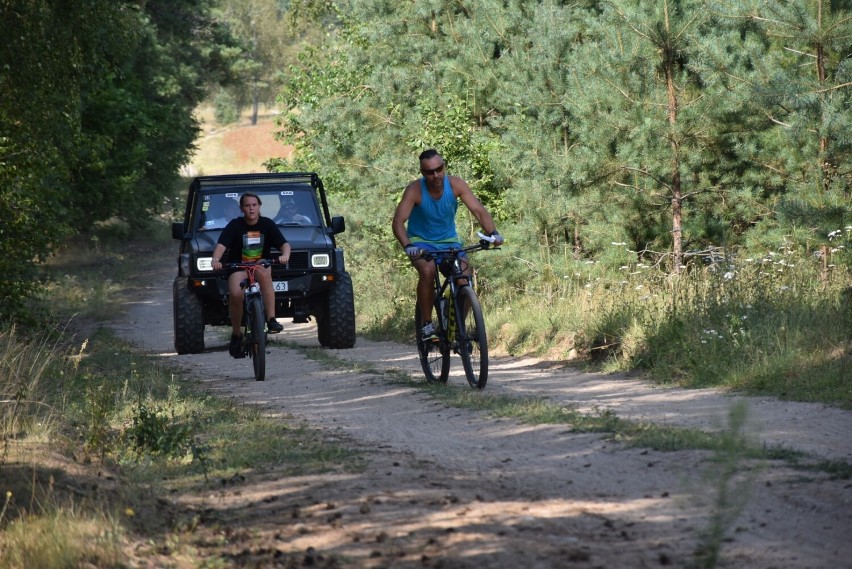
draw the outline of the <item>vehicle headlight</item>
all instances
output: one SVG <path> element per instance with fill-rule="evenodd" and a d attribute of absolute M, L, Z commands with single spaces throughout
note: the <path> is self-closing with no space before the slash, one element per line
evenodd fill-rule
<path fill-rule="evenodd" d="M 317 268 L 325 268 L 330 266 L 330 255 L 326 253 L 321 254 L 312 254 L 311 261 L 312 267 Z"/>
<path fill-rule="evenodd" d="M 198 271 L 213 271 L 212 264 L 212 257 L 198 257 L 196 260 L 196 266 Z"/>

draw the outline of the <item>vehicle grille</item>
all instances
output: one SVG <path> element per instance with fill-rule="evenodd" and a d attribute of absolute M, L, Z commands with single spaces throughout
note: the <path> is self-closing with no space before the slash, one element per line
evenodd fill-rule
<path fill-rule="evenodd" d="M 297 270 L 308 269 L 309 267 L 309 256 L 308 252 L 304 251 L 292 251 L 289 260 L 289 268 Z"/>

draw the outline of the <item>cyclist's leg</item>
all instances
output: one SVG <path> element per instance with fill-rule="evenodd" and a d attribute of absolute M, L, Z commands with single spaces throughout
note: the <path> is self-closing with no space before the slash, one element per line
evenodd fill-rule
<path fill-rule="evenodd" d="M 265 313 L 264 322 L 275 317 L 275 295 L 273 287 L 272 274 L 271 267 L 257 267 L 255 270 L 255 278 L 260 285 L 263 301 Z"/>
<path fill-rule="evenodd" d="M 428 322 L 432 321 L 432 315 L 435 298 L 434 286 L 435 272 L 435 264 L 422 258 L 412 260 L 412 264 L 418 272 L 417 297 L 417 303 L 420 309 L 421 318 L 422 322 Z"/>
<path fill-rule="evenodd" d="M 463 253 L 459 255 L 459 259 L 463 274 L 469 277 L 471 274 L 472 267 L 471 266 L 467 254 Z M 461 280 L 457 283 L 460 285 L 464 284 L 468 284 L 469 279 L 465 280 Z"/>
<path fill-rule="evenodd" d="M 247 278 L 246 271 L 237 271 L 228 276 L 229 304 L 229 310 L 232 327 L 232 335 L 237 336 L 242 336 L 243 291 L 239 284 Z"/>

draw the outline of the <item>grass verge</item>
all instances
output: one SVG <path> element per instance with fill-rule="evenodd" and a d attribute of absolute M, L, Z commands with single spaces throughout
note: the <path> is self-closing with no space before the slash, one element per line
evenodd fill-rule
<path fill-rule="evenodd" d="M 826 267 L 810 252 L 783 243 L 778 250 L 750 258 L 744 256 L 708 265 L 694 264 L 680 275 L 671 275 L 639 261 L 627 261 L 618 269 L 600 262 L 548 255 L 535 248 L 523 251 L 512 245 L 476 259 L 480 296 L 485 312 L 490 347 L 494 354 L 531 354 L 553 360 L 568 360 L 603 371 L 641 370 L 650 381 L 684 387 L 708 387 L 797 401 L 825 403 L 852 410 L 852 301 L 852 276 L 848 262 Z M 355 276 L 360 327 L 375 339 L 411 338 L 413 334 L 412 316 L 415 285 L 410 267 L 393 265 L 381 282 Z M 354 246 L 356 266 L 373 266 L 379 261 L 358 257 L 370 248 Z"/>
<path fill-rule="evenodd" d="M 49 303 L 35 304 L 39 314 L 49 313 L 55 321 L 72 321 L 77 331 L 59 328 L 31 336 L 14 327 L 0 330 L 0 435 L 3 444 L 0 469 L 0 568 L 38 567 L 45 569 L 86 566 L 133 567 L 140 542 L 152 544 L 144 550 L 169 566 L 186 567 L 220 563 L 215 559 L 200 560 L 191 539 L 174 539 L 175 531 L 186 535 L 196 516 L 181 513 L 182 506 L 165 497 L 176 495 L 209 495 L 237 481 L 274 470 L 276 476 L 298 476 L 331 472 L 357 472 L 363 465 L 360 454 L 291 418 L 270 415 L 262 409 L 211 396 L 196 383 L 159 358 L 140 354 L 97 323 L 121 309 L 118 302 L 129 294 L 125 282 L 144 282 L 136 271 L 150 270 L 149 258 L 160 248 L 171 245 L 164 231 L 143 246 L 112 247 L 113 238 L 102 233 L 96 241 L 104 248 L 97 260 L 86 249 L 50 266 Z M 92 284 L 108 280 L 118 293 L 101 294 Z"/>

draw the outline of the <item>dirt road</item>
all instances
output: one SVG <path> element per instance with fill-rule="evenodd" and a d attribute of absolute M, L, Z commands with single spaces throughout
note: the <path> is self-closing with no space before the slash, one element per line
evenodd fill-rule
<path fill-rule="evenodd" d="M 236 566 L 405 567 L 588 568 L 690 567 L 705 543 L 704 532 L 714 524 L 721 468 L 711 453 L 700 451 L 665 452 L 627 448 L 600 435 L 573 434 L 564 426 L 532 426 L 445 406 L 410 386 L 380 374 L 324 368 L 283 343 L 317 345 L 314 326 L 285 323 L 285 333 L 271 338 L 266 382 L 253 381 L 250 362 L 228 357 L 225 329 L 208 330 L 205 354 L 177 356 L 172 348 L 171 269 L 150 272 L 150 287 L 140 291 L 115 329 L 145 351 L 162 355 L 202 380 L 211 393 L 261 405 L 271 413 L 299 417 L 336 439 L 367 452 L 367 468 L 357 475 L 292 478 L 273 472 L 251 474 L 240 484 L 209 497 L 186 498 L 188 505 L 215 511 L 246 531 L 227 533 Z M 772 462 L 741 470 L 732 480 L 732 500 L 743 507 L 734 519 L 721 522 L 726 532 L 718 567 L 790 569 L 852 567 L 852 482 Z M 536 359 L 500 359 L 493 361 L 486 392 L 523 396 L 540 396 L 585 410 L 610 409 L 623 418 L 713 430 L 723 426 L 734 397 L 707 390 L 682 390 L 651 387 L 632 377 L 581 373 Z M 822 459 L 852 461 L 852 413 L 820 405 L 781 402 L 766 398 L 748 398 L 748 428 L 754 440 L 804 451 Z M 409 373 L 414 383 L 422 378 L 412 345 L 359 339 L 355 349 L 331 351 L 338 358 Z M 453 361 L 451 383 L 465 385 L 459 360 Z"/>

